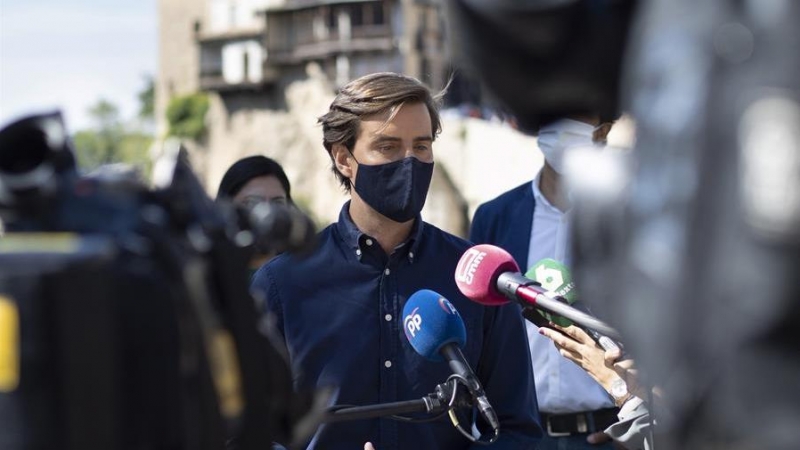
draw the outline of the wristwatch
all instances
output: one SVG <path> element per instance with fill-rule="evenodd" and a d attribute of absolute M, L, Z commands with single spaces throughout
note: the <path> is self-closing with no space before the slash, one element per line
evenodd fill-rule
<path fill-rule="evenodd" d="M 622 378 L 618 378 L 614 380 L 611 386 L 610 393 L 614 400 L 617 407 L 622 407 L 626 401 L 630 399 L 632 396 L 628 390 L 625 382 Z"/>

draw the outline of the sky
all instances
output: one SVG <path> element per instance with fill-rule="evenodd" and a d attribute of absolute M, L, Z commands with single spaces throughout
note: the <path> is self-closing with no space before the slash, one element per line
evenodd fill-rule
<path fill-rule="evenodd" d="M 86 109 L 102 98 L 110 101 L 118 106 L 124 119 L 134 118 L 139 108 L 137 93 L 144 89 L 146 76 L 155 76 L 157 68 L 157 23 L 156 0 L 0 0 L 0 127 L 17 117 L 36 112 L 61 108 L 69 130 L 73 132 L 93 125 Z"/>

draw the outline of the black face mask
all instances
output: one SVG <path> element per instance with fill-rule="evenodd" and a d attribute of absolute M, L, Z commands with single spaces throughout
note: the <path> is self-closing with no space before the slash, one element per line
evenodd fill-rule
<path fill-rule="evenodd" d="M 416 217 L 423 208 L 432 177 L 434 164 L 422 162 L 414 157 L 407 157 L 401 160 L 379 165 L 365 165 L 358 162 L 358 171 L 354 189 L 367 204 L 381 214 L 396 222 L 406 222 Z"/>

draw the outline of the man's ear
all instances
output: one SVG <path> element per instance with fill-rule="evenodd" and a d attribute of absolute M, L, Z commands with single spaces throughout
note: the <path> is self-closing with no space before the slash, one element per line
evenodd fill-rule
<path fill-rule="evenodd" d="M 352 155 L 345 145 L 341 144 L 333 144 L 331 148 L 331 155 L 334 163 L 338 171 L 348 178 L 352 178 L 353 174 L 353 170 L 351 167 L 351 161 L 354 162 Z"/>

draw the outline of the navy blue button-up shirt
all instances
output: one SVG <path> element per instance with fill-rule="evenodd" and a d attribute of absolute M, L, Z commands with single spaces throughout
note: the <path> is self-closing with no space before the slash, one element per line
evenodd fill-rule
<path fill-rule="evenodd" d="M 350 218 L 348 202 L 341 211 L 339 221 L 320 232 L 319 247 L 309 258 L 300 260 L 286 254 L 276 258 L 259 270 L 254 277 L 252 289 L 266 296 L 265 307 L 275 316 L 277 327 L 285 339 L 297 389 L 338 386 L 337 404 L 363 405 L 419 399 L 430 393 L 451 374 L 447 362 L 432 363 L 415 352 L 404 335 L 401 316 L 406 299 L 420 289 L 432 289 L 451 301 L 458 310 L 466 325 L 467 341 L 463 353 L 483 385 L 488 399 L 498 414 L 501 425 L 500 438 L 491 448 L 533 449 L 541 434 L 526 334 L 521 316 L 516 306 L 486 307 L 470 301 L 460 294 L 453 278 L 458 260 L 471 244 L 417 219 L 409 239 L 390 255 L 386 254 L 376 240 L 360 232 Z M 457 431 L 446 417 L 430 423 L 403 423 L 384 418 L 327 424 L 320 427 L 309 448 L 354 450 L 363 448 L 364 442 L 371 441 L 377 450 L 436 449 L 465 449 L 471 443 Z"/>

